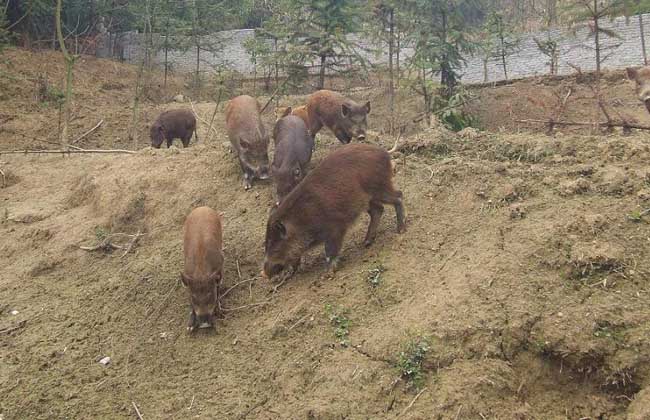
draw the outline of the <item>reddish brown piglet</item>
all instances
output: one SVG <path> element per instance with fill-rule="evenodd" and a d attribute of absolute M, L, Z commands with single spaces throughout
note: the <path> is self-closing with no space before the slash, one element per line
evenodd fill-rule
<path fill-rule="evenodd" d="M 269 175 L 269 167 L 268 150 L 269 138 L 265 130 L 260 114 L 260 106 L 257 100 L 247 95 L 241 95 L 230 100 L 226 108 L 226 124 L 230 142 L 239 159 L 244 178 L 244 188 L 247 190 L 251 188 L 253 179 L 267 179 Z"/>
<path fill-rule="evenodd" d="M 369 247 L 375 239 L 379 222 L 386 204 L 394 205 L 396 213 L 398 233 L 405 231 L 405 218 L 402 193 L 393 186 L 393 169 L 389 155 L 383 148 L 366 144 L 355 144 L 341 147 L 330 154 L 297 185 L 271 213 L 267 223 L 265 245 L 264 277 L 271 277 L 278 274 L 284 269 L 283 278 L 288 278 L 296 271 L 303 253 L 317 244 L 324 243 L 327 260 L 332 270 L 336 270 L 340 251 L 347 230 L 363 211 L 367 211 L 371 217 L 364 244 Z"/>
<path fill-rule="evenodd" d="M 194 115 L 190 110 L 184 109 L 178 109 L 162 112 L 150 128 L 150 134 L 152 147 L 156 148 L 160 148 L 164 140 L 166 140 L 167 147 L 171 147 L 173 139 L 178 138 L 182 141 L 183 147 L 188 147 L 193 133 L 198 141 L 198 134 L 196 131 L 196 119 Z"/>
<path fill-rule="evenodd" d="M 308 113 L 306 105 L 295 107 L 280 107 L 276 109 L 276 122 L 283 117 L 287 115 L 293 115 L 298 117 L 302 119 L 307 127 L 309 123 L 308 120 Z"/>
<path fill-rule="evenodd" d="M 645 105 L 646 109 L 650 112 L 650 66 L 646 66 L 642 67 L 629 67 L 626 69 L 627 75 L 629 79 L 635 82 L 635 88 L 638 99 Z"/>
<path fill-rule="evenodd" d="M 218 299 L 218 288 L 223 275 L 222 228 L 220 214 L 208 207 L 198 207 L 191 212 L 186 219 L 184 226 L 184 270 L 181 274 L 181 281 L 189 289 L 190 295 L 191 309 L 188 330 L 192 331 L 197 328 L 207 328 L 213 326 Z"/>
<path fill-rule="evenodd" d="M 370 102 L 360 105 L 336 92 L 325 90 L 320 90 L 310 95 L 307 102 L 308 122 L 308 129 L 314 138 L 319 131 L 324 126 L 328 127 L 341 142 L 345 144 L 350 142 L 353 139 L 364 140 L 366 136 L 367 122 L 367 115 L 370 111 Z"/>
<path fill-rule="evenodd" d="M 287 115 L 278 120 L 274 128 L 273 137 L 275 145 L 274 157 L 271 170 L 276 185 L 277 199 L 279 203 L 304 177 L 308 169 L 308 165 L 311 159 L 313 144 L 313 139 L 308 133 L 307 128 L 302 119 L 291 114 L 291 106 L 284 111 Z"/>

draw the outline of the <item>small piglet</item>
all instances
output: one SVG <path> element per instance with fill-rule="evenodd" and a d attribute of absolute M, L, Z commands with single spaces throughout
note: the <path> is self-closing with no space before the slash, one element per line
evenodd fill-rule
<path fill-rule="evenodd" d="M 189 145 L 193 133 L 196 137 L 196 141 L 198 141 L 198 134 L 196 130 L 196 119 L 194 115 L 190 110 L 184 109 L 167 110 L 160 114 L 150 128 L 150 134 L 152 147 L 159 148 L 166 139 L 168 149 L 172 144 L 173 139 L 180 138 L 184 148 Z"/>
<path fill-rule="evenodd" d="M 276 184 L 277 200 L 280 201 L 303 179 L 306 174 L 308 165 L 311 159 L 312 151 L 314 144 L 313 138 L 309 134 L 306 126 L 303 120 L 295 115 L 291 115 L 291 106 L 285 110 L 285 116 L 278 120 L 274 128 L 273 137 L 275 146 L 274 157 L 271 169 L 272 175 Z"/>
<path fill-rule="evenodd" d="M 210 207 L 197 207 L 187 216 L 184 226 L 184 270 L 181 274 L 181 281 L 190 291 L 191 310 L 188 330 L 192 331 L 196 328 L 208 328 L 214 324 L 214 315 L 217 308 L 218 288 L 223 275 L 222 228 L 220 215 Z"/>
<path fill-rule="evenodd" d="M 319 131 L 324 125 L 332 131 L 339 141 L 345 144 L 349 143 L 353 139 L 364 140 L 366 136 L 367 122 L 367 115 L 370 111 L 370 102 L 360 105 L 336 92 L 325 90 L 320 90 L 310 95 L 307 104 L 308 122 L 308 129 L 314 138 Z"/>
<path fill-rule="evenodd" d="M 629 79 L 635 82 L 635 90 L 638 98 L 645 106 L 648 112 L 650 112 L 650 66 L 646 66 L 642 67 L 629 67 L 626 69 L 627 75 Z"/>
<path fill-rule="evenodd" d="M 244 186 L 246 190 L 251 189 L 253 178 L 264 179 L 269 178 L 269 165 L 268 152 L 269 138 L 266 132 L 260 116 L 260 106 L 257 100 L 247 95 L 242 95 L 231 99 L 226 108 L 226 123 L 229 139 L 233 148 L 238 156 L 244 176 Z"/>
<path fill-rule="evenodd" d="M 270 278 L 286 268 L 283 277 L 288 278 L 297 270 L 303 252 L 318 244 L 324 243 L 326 256 L 331 270 L 336 270 L 340 251 L 347 230 L 363 211 L 367 211 L 371 217 L 364 243 L 369 247 L 375 239 L 378 225 L 384 209 L 384 204 L 394 205 L 397 218 L 397 229 L 399 233 L 405 231 L 405 218 L 401 192 L 395 189 L 392 178 L 393 168 L 390 156 L 384 149 L 374 145 L 355 144 L 341 147 L 330 154 L 298 184 L 270 214 L 266 230 L 263 276 Z"/>

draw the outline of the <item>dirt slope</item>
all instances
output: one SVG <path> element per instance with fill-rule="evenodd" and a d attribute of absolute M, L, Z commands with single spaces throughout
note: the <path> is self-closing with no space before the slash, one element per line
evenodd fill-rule
<path fill-rule="evenodd" d="M 0 156 L 6 187 L 0 189 L 0 407 L 2 419 L 135 418 L 134 402 L 145 418 L 356 419 L 401 418 L 422 419 L 648 419 L 650 412 L 650 327 L 648 242 L 650 187 L 648 135 L 603 137 L 465 133 L 459 136 L 434 128 L 404 139 L 405 152 L 397 155 L 397 184 L 404 193 L 409 231 L 396 235 L 394 211 L 387 207 L 376 244 L 367 250 L 361 246 L 368 218 L 365 214 L 347 236 L 341 270 L 332 278 L 325 273 L 323 249 L 309 253 L 299 274 L 279 289 L 257 277 L 262 262 L 265 221 L 274 198 L 271 183 L 259 183 L 245 193 L 238 165 L 229 150 L 218 112 L 216 131 L 209 142 L 205 123 L 198 128 L 201 141 L 187 149 L 141 150 L 136 155 Z M 225 311 L 216 331 L 187 335 L 188 295 L 177 282 L 182 266 L 182 223 L 190 209 L 207 204 L 224 214 L 225 288 L 250 278 L 255 281 L 232 289 L 223 302 Z M 108 233 L 144 234 L 124 257 L 124 249 L 90 252 L 79 248 L 98 244 Z M 314 165 L 339 143 L 325 132 L 319 136 Z M 209 119 L 215 104 L 197 104 L 200 118 Z M 121 131 L 108 124 L 101 138 L 119 137 Z M 118 238 L 115 243 L 128 248 L 130 240 Z M 98 361 L 108 355 L 110 363 L 103 367 Z M 391 139 L 374 140 L 388 148 Z"/>

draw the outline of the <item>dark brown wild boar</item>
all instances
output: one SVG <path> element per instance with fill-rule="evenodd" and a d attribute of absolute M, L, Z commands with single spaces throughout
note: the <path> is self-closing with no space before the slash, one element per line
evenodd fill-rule
<path fill-rule="evenodd" d="M 640 101 L 645 105 L 646 109 L 650 112 L 650 66 L 646 66 L 642 67 L 629 67 L 626 69 L 627 75 L 629 79 L 635 82 L 636 93 Z"/>
<path fill-rule="evenodd" d="M 274 128 L 273 137 L 275 146 L 274 157 L 271 169 L 272 175 L 276 184 L 277 200 L 280 201 L 303 179 L 306 174 L 308 165 L 311 159 L 312 151 L 314 143 L 303 120 L 295 115 L 291 115 L 291 107 L 288 107 L 285 112 L 285 116 L 278 120 Z"/>
<path fill-rule="evenodd" d="M 314 138 L 319 131 L 324 126 L 328 127 L 341 142 L 345 144 L 350 142 L 353 139 L 364 140 L 366 136 L 367 122 L 367 115 L 370 111 L 370 102 L 360 105 L 353 101 L 344 97 L 340 94 L 329 90 L 320 90 L 309 96 L 307 104 L 308 120 L 308 129 Z"/>
<path fill-rule="evenodd" d="M 375 239 L 378 225 L 384 209 L 384 204 L 394 205 L 397 218 L 397 229 L 401 234 L 405 229 L 405 218 L 401 192 L 395 189 L 392 178 L 393 168 L 389 154 L 380 147 L 366 144 L 355 144 L 341 147 L 330 154 L 314 169 L 303 180 L 271 213 L 267 223 L 265 245 L 265 257 L 263 275 L 270 278 L 285 269 L 284 278 L 288 278 L 296 271 L 303 253 L 317 244 L 324 243 L 327 260 L 332 270 L 337 270 L 338 256 L 347 230 L 362 212 L 368 211 L 370 220 L 364 244 L 369 247 Z"/>
<path fill-rule="evenodd" d="M 269 139 L 261 119 L 260 112 L 261 108 L 257 100 L 247 95 L 242 95 L 231 99 L 226 108 L 226 124 L 231 145 L 237 154 L 244 176 L 244 186 L 246 190 L 251 189 L 253 178 L 265 179 L 269 177 L 268 149 Z"/>
<path fill-rule="evenodd" d="M 302 119 L 308 127 L 308 113 L 306 105 L 296 107 L 280 107 L 276 108 L 276 122 L 281 118 L 285 116 L 290 114 L 298 117 Z"/>
<path fill-rule="evenodd" d="M 214 323 L 214 315 L 217 308 L 218 294 L 218 287 L 223 275 L 222 228 L 220 214 L 208 207 L 197 207 L 187 216 L 184 226 L 184 270 L 181 274 L 181 280 L 190 292 L 191 311 L 188 328 L 191 332 L 196 328 L 204 328 L 211 327 Z"/>
<path fill-rule="evenodd" d="M 175 109 L 161 113 L 150 128 L 150 134 L 152 147 L 159 148 L 166 139 L 168 149 L 172 144 L 173 139 L 178 138 L 182 141 L 183 147 L 188 147 L 193 133 L 198 141 L 198 134 L 196 131 L 196 119 L 194 115 L 190 110 L 184 109 Z"/>

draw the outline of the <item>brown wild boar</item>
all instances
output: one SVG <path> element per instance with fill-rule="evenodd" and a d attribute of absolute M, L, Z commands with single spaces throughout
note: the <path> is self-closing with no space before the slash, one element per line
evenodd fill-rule
<path fill-rule="evenodd" d="M 211 327 L 214 323 L 214 315 L 217 308 L 219 284 L 223 276 L 222 227 L 220 215 L 210 207 L 197 207 L 187 216 L 184 226 L 184 270 L 181 274 L 181 281 L 190 291 L 191 310 L 188 330 L 192 331 L 196 328 L 204 328 Z"/>
<path fill-rule="evenodd" d="M 188 147 L 193 133 L 198 141 L 198 134 L 196 130 L 196 119 L 192 111 L 185 109 L 175 109 L 166 111 L 160 114 L 150 128 L 150 134 L 152 147 L 159 148 L 166 139 L 168 149 L 172 144 L 173 139 L 178 138 L 182 141 L 183 147 Z"/>
<path fill-rule="evenodd" d="M 308 127 L 308 113 L 306 105 L 295 107 L 280 107 L 276 108 L 276 122 L 283 117 L 290 114 L 298 117 L 302 119 Z"/>
<path fill-rule="evenodd" d="M 635 82 L 636 93 L 640 101 L 645 105 L 646 109 L 650 112 L 650 66 L 646 66 L 642 67 L 629 67 L 626 69 L 627 75 L 629 79 Z"/>
<path fill-rule="evenodd" d="M 311 159 L 312 151 L 314 143 L 313 139 L 309 134 L 306 126 L 303 120 L 295 115 L 291 115 L 291 107 L 288 107 L 285 112 L 285 116 L 278 120 L 274 128 L 273 136 L 275 147 L 273 162 L 271 168 L 271 173 L 276 184 L 277 200 L 280 201 L 303 179 L 307 171 L 307 167 Z"/>
<path fill-rule="evenodd" d="M 247 190 L 251 188 L 253 179 L 267 179 L 269 175 L 268 147 L 269 139 L 260 116 L 260 106 L 257 100 L 247 95 L 241 95 L 230 100 L 226 108 L 226 124 L 229 138 L 232 146 L 238 156 L 244 177 L 244 188 Z"/>
<path fill-rule="evenodd" d="M 320 90 L 309 96 L 307 104 L 308 120 L 308 129 L 314 138 L 319 131 L 324 126 L 328 127 L 341 142 L 345 144 L 350 142 L 353 139 L 364 140 L 366 136 L 367 122 L 367 115 L 370 111 L 370 102 L 360 105 L 353 101 L 344 97 L 340 94 L 329 90 Z"/>
<path fill-rule="evenodd" d="M 301 256 L 306 250 L 320 243 L 324 243 L 326 257 L 332 271 L 337 270 L 338 258 L 346 231 L 362 212 L 367 211 L 371 217 L 364 244 L 369 247 L 375 239 L 379 222 L 386 204 L 393 205 L 396 212 L 398 233 L 405 231 L 405 218 L 401 192 L 395 189 L 392 178 L 393 170 L 389 154 L 379 146 L 364 144 L 354 144 L 341 147 L 330 154 L 297 185 L 271 213 L 267 223 L 263 275 L 269 278 L 286 269 L 283 275 L 285 279 L 293 275 L 299 265 Z"/>

